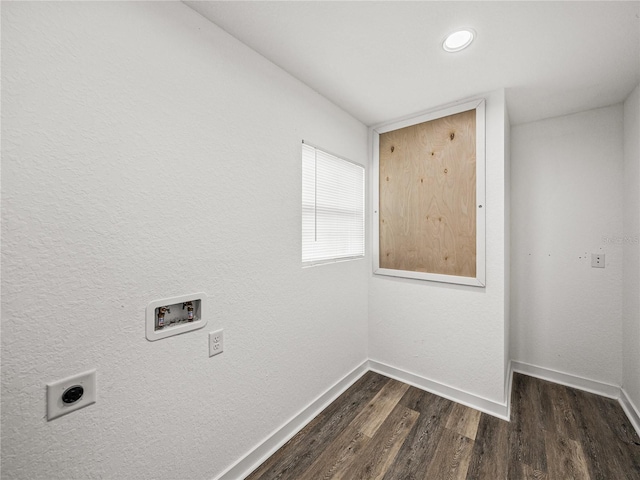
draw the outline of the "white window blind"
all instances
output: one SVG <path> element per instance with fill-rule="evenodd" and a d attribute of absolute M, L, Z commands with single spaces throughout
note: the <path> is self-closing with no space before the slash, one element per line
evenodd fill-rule
<path fill-rule="evenodd" d="M 329 261 L 364 256 L 364 168 L 360 166 L 329 154 L 306 144 L 302 144 L 302 262 L 308 264 L 321 263 Z"/>

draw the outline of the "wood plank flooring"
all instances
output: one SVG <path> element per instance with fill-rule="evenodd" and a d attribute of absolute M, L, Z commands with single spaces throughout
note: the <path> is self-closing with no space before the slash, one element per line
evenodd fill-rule
<path fill-rule="evenodd" d="M 247 478 L 253 480 L 381 479 L 386 480 L 517 480 L 536 479 L 559 480 L 640 480 L 640 440 L 617 401 L 519 374 L 513 376 L 511 423 L 501 420 L 373 372 L 368 372 Z"/>

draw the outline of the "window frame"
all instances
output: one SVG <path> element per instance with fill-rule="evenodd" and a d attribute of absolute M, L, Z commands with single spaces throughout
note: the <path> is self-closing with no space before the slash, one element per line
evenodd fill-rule
<path fill-rule="evenodd" d="M 486 166 L 486 154 L 485 150 L 486 140 L 485 98 L 476 98 L 462 103 L 432 109 L 415 116 L 392 122 L 377 125 L 371 128 L 372 146 L 372 165 L 373 171 L 371 184 L 372 218 L 372 245 L 373 271 L 374 275 L 378 275 L 482 287 L 486 287 L 486 252 L 485 248 L 486 240 L 486 193 L 485 188 Z M 381 134 L 463 112 L 470 110 L 476 110 L 476 277 L 469 277 L 432 273 L 390 269 L 380 267 L 380 220 L 379 207 L 380 203 L 379 152 L 379 138 Z"/>
<path fill-rule="evenodd" d="M 305 268 L 328 264 L 346 262 L 365 258 L 366 254 L 366 245 L 367 241 L 366 234 L 367 204 L 367 169 L 365 165 L 352 161 L 307 141 L 302 140 L 302 146 L 310 147 L 334 158 L 353 165 L 362 169 L 362 181 L 363 179 L 362 189 L 362 254 L 341 257 L 337 257 L 309 260 L 302 260 L 302 267 Z M 301 233 L 302 235 L 302 226 L 304 210 L 304 203 L 301 204 Z M 304 246 L 304 241 L 301 235 L 301 258 Z M 301 193 L 301 198 L 304 196 Z"/>

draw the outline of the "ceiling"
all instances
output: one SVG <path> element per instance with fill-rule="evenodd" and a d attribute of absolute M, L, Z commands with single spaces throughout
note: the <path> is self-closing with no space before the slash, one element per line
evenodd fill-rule
<path fill-rule="evenodd" d="M 330 1 L 296 2 L 248 1 L 243 2 L 185 1 L 187 5 L 367 125 L 374 125 L 500 88 L 505 88 L 511 123 L 518 124 L 622 102 L 640 81 L 640 1 L 579 2 L 575 1 L 512 2 L 403 2 L 397 1 L 375 2 L 336 2 Z M 446 53 L 441 47 L 442 39 L 460 26 L 472 27 L 478 36 L 470 48 L 458 53 Z"/>

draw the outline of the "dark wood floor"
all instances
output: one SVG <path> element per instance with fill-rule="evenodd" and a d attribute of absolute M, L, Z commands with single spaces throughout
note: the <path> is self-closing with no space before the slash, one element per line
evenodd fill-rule
<path fill-rule="evenodd" d="M 607 480 L 640 479 L 640 440 L 617 401 L 515 373 L 513 381 L 511 422 L 504 421 L 375 373 L 368 372 L 247 478 L 251 480 L 298 479 L 381 479 L 392 480 L 427 479 L 431 480 L 452 479 L 522 480 L 527 479 L 598 479 Z"/>

